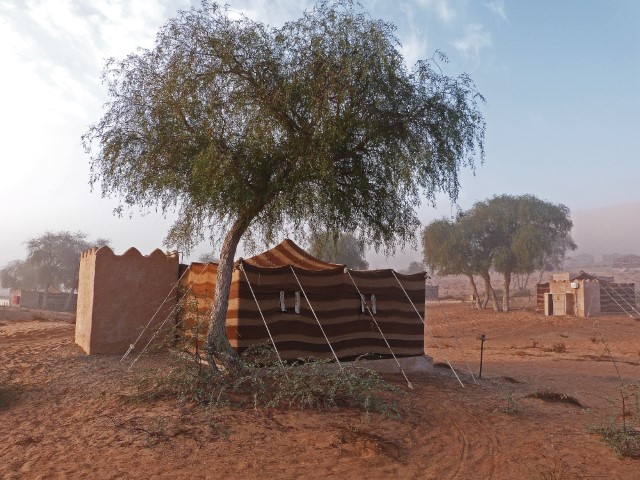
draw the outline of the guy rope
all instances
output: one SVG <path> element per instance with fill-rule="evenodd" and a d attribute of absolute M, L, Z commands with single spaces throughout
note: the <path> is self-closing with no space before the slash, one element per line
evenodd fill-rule
<path fill-rule="evenodd" d="M 365 300 L 363 303 L 377 328 L 384 341 L 397 365 L 400 371 L 404 377 L 406 381 L 409 388 L 414 389 L 392 349 L 375 317 L 369 308 L 369 307 Z M 355 281 L 351 275 L 348 268 L 346 266 L 344 272 L 347 273 L 361 299 L 364 299 Z"/>

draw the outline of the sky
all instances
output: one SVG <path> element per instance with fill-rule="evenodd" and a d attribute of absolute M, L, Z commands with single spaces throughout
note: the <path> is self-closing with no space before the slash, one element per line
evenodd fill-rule
<path fill-rule="evenodd" d="M 450 61 L 442 67 L 446 75 L 469 74 L 487 101 L 482 108 L 487 123 L 485 163 L 462 173 L 460 195 L 455 204 L 441 195 L 435 208 L 425 203 L 417 210 L 423 225 L 497 194 L 533 194 L 550 202 L 566 204 L 576 215 L 596 209 L 616 212 L 617 204 L 640 208 L 640 151 L 637 147 L 640 123 L 640 1 L 550 0 L 525 1 L 493 0 L 367 0 L 361 2 L 371 16 L 395 23 L 407 65 L 444 51 Z M 99 187 L 92 191 L 89 185 L 89 158 L 80 141 L 90 125 L 99 120 L 108 97 L 100 76 L 107 57 L 122 58 L 140 48 L 152 48 L 157 29 L 180 10 L 200 5 L 200 1 L 176 0 L 0 0 L 0 211 L 0 267 L 12 260 L 25 257 L 25 240 L 49 231 L 83 231 L 91 238 L 107 237 L 118 254 L 134 245 L 145 255 L 161 244 L 175 216 L 132 209 L 119 218 L 112 213 L 119 203 L 117 198 L 101 198 Z M 274 26 L 299 17 L 314 2 L 299 0 L 227 0 L 234 16 L 241 13 Z M 372 267 L 405 266 L 421 254 L 408 248 L 390 259 L 369 251 L 368 258 Z M 191 252 L 191 260 L 213 248 L 206 241 Z"/>

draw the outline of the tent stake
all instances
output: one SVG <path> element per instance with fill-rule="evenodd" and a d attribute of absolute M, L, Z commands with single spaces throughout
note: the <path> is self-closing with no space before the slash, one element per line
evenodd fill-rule
<path fill-rule="evenodd" d="M 485 334 L 482 334 L 481 339 L 481 347 L 480 366 L 478 378 L 482 378 L 483 357 L 484 345 L 484 343 L 486 338 Z"/>

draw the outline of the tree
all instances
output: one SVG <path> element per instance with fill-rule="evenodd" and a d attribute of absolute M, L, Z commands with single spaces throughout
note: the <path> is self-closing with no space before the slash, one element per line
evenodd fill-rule
<path fill-rule="evenodd" d="M 345 233 L 340 233 L 336 235 L 329 233 L 315 233 L 310 236 L 310 243 L 309 252 L 316 257 L 328 262 L 334 263 L 343 264 L 352 269 L 361 270 L 367 269 L 369 265 L 365 258 L 365 244 L 352 235 Z"/>
<path fill-rule="evenodd" d="M 388 250 L 411 239 L 419 223 L 414 209 L 424 197 L 432 202 L 438 190 L 456 198 L 459 187 L 458 172 L 464 166 L 473 167 L 476 153 L 483 159 L 484 119 L 477 106 L 483 100 L 468 76 L 446 77 L 432 61 L 419 61 L 410 71 L 405 65 L 391 24 L 370 17 L 350 0 L 322 1 L 300 18 L 277 29 L 235 14 L 232 19 L 227 8 L 204 0 L 202 8 L 180 13 L 160 29 L 154 47 L 107 63 L 104 74 L 109 96 L 104 115 L 82 138 L 91 159 L 91 185 L 100 183 L 103 196 L 120 195 L 124 206 L 159 207 L 163 212 L 177 206 L 179 219 L 168 233 L 167 242 L 187 250 L 206 235 L 222 242 L 210 326 L 205 346 L 209 363 L 215 368 L 214 358 L 232 368 L 238 360 L 225 335 L 225 321 L 234 257 L 239 242 L 245 235 L 270 243 L 285 229 L 301 235 L 306 230 L 352 232 L 375 248 Z"/>
<path fill-rule="evenodd" d="M 408 266 L 408 267 L 400 271 L 400 273 L 407 274 L 414 274 L 422 272 L 426 271 L 425 270 L 425 266 L 424 262 L 416 261 L 411 261 Z"/>
<path fill-rule="evenodd" d="M 108 245 L 109 241 L 104 239 L 98 239 L 93 242 L 86 241 L 87 233 L 62 231 L 60 232 L 46 232 L 40 236 L 30 239 L 26 242 L 27 250 L 27 258 L 23 261 L 19 260 L 12 262 L 3 268 L 1 272 L 2 284 L 14 288 L 36 288 L 43 289 L 45 294 L 44 302 L 46 306 L 49 287 L 61 288 L 69 292 L 66 308 L 68 308 L 73 292 L 78 288 L 80 254 L 95 245 L 99 246 Z"/>
<path fill-rule="evenodd" d="M 478 230 L 468 216 L 460 215 L 455 222 L 444 218 L 433 222 L 424 228 L 422 235 L 423 252 L 426 265 L 438 275 L 463 275 L 468 278 L 475 298 L 475 307 L 479 309 L 482 307 L 474 275 L 481 275 L 488 270 L 491 263 L 491 256 L 481 248 L 483 244 L 479 241 Z"/>
<path fill-rule="evenodd" d="M 205 253 L 201 254 L 198 258 L 198 262 L 203 263 L 219 263 L 219 260 L 215 254 L 215 253 L 211 252 L 209 253 Z"/>
<path fill-rule="evenodd" d="M 486 218 L 492 223 L 493 233 L 496 243 L 494 249 L 493 268 L 504 276 L 503 311 L 509 311 L 509 294 L 512 275 L 520 273 L 529 274 L 550 264 L 561 265 L 568 250 L 574 250 L 576 246 L 570 234 L 572 226 L 569 209 L 561 204 L 555 204 L 539 199 L 532 195 L 523 195 L 519 196 L 501 195 L 475 205 L 473 209 L 486 212 Z"/>
<path fill-rule="evenodd" d="M 29 264 L 23 260 L 14 260 L 3 267 L 0 271 L 0 285 L 2 288 L 25 289 L 33 289 L 38 288 L 38 279 L 36 270 Z"/>

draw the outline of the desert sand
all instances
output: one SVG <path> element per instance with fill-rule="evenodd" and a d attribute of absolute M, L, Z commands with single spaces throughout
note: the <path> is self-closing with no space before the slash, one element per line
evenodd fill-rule
<path fill-rule="evenodd" d="M 0 477 L 8 479 L 90 478 L 95 479 L 145 478 L 198 479 L 239 478 L 557 479 L 640 479 L 640 460 L 621 459 L 589 428 L 620 412 L 615 403 L 619 379 L 599 333 L 605 337 L 623 380 L 640 380 L 640 322 L 622 314 L 585 319 L 559 317 L 551 318 L 521 308 L 508 314 L 471 310 L 469 303 L 428 303 L 427 314 L 434 336 L 426 336 L 426 347 L 436 363 L 433 373 L 409 375 L 415 390 L 407 389 L 400 374 L 384 377 L 406 392 L 400 402 L 404 412 L 399 419 L 347 410 L 264 410 L 219 408 L 208 413 L 193 405 L 179 406 L 176 401 L 141 402 L 131 399 L 132 385 L 145 370 L 163 364 L 163 356 L 149 355 L 130 370 L 115 356 L 86 356 L 74 342 L 73 316 L 0 307 Z M 549 390 L 574 397 L 582 406 L 527 398 L 528 394 Z M 475 384 L 468 370 L 478 375 L 481 334 L 486 334 L 483 375 Z M 463 389 L 445 363 L 450 360 L 464 384 Z"/>

